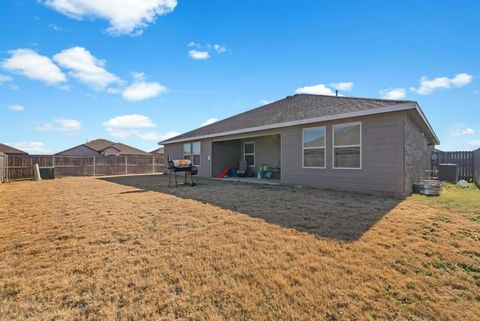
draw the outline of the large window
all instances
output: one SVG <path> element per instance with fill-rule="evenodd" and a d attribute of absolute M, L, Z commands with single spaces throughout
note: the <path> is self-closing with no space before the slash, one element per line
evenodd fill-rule
<path fill-rule="evenodd" d="M 361 168 L 361 123 L 358 122 L 354 123 L 333 125 L 333 156 L 334 168 L 344 168 L 357 169 Z"/>
<path fill-rule="evenodd" d="M 201 152 L 201 142 L 194 142 L 192 143 L 187 143 L 183 145 L 183 158 L 186 159 L 191 160 L 193 165 L 196 166 L 200 166 Z"/>
<path fill-rule="evenodd" d="M 314 128 L 303 128 L 303 168 L 325 168 L 325 127 L 318 127 Z"/>
<path fill-rule="evenodd" d="M 191 160 L 191 144 L 189 143 L 183 145 L 183 158 L 186 159 Z"/>
<path fill-rule="evenodd" d="M 201 156 L 200 158 L 201 152 L 201 143 L 199 142 L 195 142 L 193 143 L 192 144 L 192 157 L 193 161 L 192 162 L 194 166 L 200 166 L 200 162 Z"/>
<path fill-rule="evenodd" d="M 244 158 L 248 166 L 255 166 L 255 143 L 253 142 L 247 142 L 245 143 L 244 144 Z"/>

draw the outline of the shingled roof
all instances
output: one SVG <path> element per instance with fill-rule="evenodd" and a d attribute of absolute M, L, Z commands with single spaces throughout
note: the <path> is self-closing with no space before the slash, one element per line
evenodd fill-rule
<path fill-rule="evenodd" d="M 60 154 L 77 147 L 82 145 L 87 147 L 98 152 L 100 152 L 107 148 L 114 148 L 118 150 L 120 155 L 143 155 L 141 156 L 151 155 L 149 153 L 131 146 L 120 143 L 115 143 L 111 141 L 104 139 L 95 139 L 84 144 L 76 146 L 65 151 L 63 151 L 56 154 Z"/>
<path fill-rule="evenodd" d="M 391 106 L 392 111 L 396 108 L 413 109 L 418 107 L 417 103 L 413 101 L 403 100 L 392 100 L 348 97 L 304 94 L 297 94 L 245 112 L 203 127 L 188 132 L 159 143 L 165 144 L 203 138 L 219 136 L 224 134 L 227 135 L 243 131 L 251 131 L 290 126 L 299 123 L 305 123 L 317 121 L 322 121 L 322 118 L 326 119 L 330 116 L 343 115 L 346 117 L 351 117 L 364 112 L 374 113 L 387 112 Z"/>
<path fill-rule="evenodd" d="M 22 154 L 26 155 L 29 154 L 23 151 L 7 145 L 3 144 L 0 143 L 0 152 L 1 152 L 5 154 Z"/>

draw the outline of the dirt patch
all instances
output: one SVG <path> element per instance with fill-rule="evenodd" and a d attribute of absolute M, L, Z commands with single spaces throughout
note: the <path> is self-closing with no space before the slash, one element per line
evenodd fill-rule
<path fill-rule="evenodd" d="M 297 189 L 277 192 L 276 187 L 254 187 L 228 183 L 176 189 L 171 196 L 153 182 L 157 178 L 143 178 L 143 188 L 138 189 L 126 183 L 118 184 L 92 178 L 66 178 L 53 181 L 8 183 L 0 185 L 0 320 L 324 320 L 392 319 L 396 320 L 475 320 L 480 318 L 480 223 L 472 218 L 480 214 L 477 209 L 464 204 L 457 206 L 415 196 L 402 201 L 381 197 L 338 192 Z M 344 215 L 351 226 L 355 221 L 355 213 L 368 213 L 368 203 L 373 208 L 381 208 L 369 223 L 343 235 L 336 227 L 334 232 L 319 226 L 329 215 Z M 319 217 L 317 223 L 297 223 L 294 218 L 303 211 L 309 217 Z M 260 213 L 275 212 L 287 203 L 292 207 L 277 215 Z M 279 198 L 298 193 L 303 194 L 277 204 Z M 250 194 L 234 194 L 237 189 L 250 190 Z M 265 207 L 265 198 L 273 210 L 254 210 Z M 361 225 L 365 214 L 360 214 L 356 221 Z M 225 194 L 232 198 L 232 205 L 225 201 Z M 285 223 L 280 217 L 292 213 Z M 299 199 L 308 206 L 292 202 Z M 480 192 L 471 194 L 477 199 Z M 329 206 L 328 211 L 317 210 Z"/>

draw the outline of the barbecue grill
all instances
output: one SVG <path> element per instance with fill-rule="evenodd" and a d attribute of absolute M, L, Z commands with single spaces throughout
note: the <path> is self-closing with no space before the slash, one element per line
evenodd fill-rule
<path fill-rule="evenodd" d="M 193 180 L 193 176 L 198 174 L 198 167 L 193 166 L 191 161 L 186 159 L 180 159 L 178 160 L 169 160 L 167 168 L 169 172 L 169 182 L 168 186 L 172 188 L 172 175 L 174 178 L 176 188 L 178 186 L 177 179 L 177 172 L 184 172 L 184 184 L 187 185 L 187 179 L 190 178 L 190 186 L 196 186 Z"/>

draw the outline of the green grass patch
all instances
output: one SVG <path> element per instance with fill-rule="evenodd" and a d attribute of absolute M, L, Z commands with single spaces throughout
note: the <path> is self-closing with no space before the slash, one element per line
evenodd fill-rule
<path fill-rule="evenodd" d="M 437 204 L 443 207 L 451 209 L 466 210 L 469 212 L 474 211 L 480 211 L 480 190 L 473 184 L 469 184 L 468 188 L 461 188 L 454 184 L 448 183 L 444 183 L 444 186 L 440 196 L 436 197 L 430 197 L 419 195 L 414 195 L 414 197 L 420 198 L 427 202 Z M 474 215 L 475 218 L 478 219 L 478 215 Z"/>

